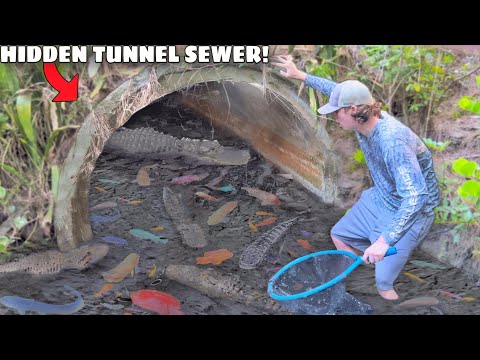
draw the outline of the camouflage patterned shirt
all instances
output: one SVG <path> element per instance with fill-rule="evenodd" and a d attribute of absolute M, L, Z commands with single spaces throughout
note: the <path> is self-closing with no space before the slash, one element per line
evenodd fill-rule
<path fill-rule="evenodd" d="M 392 216 L 392 221 L 382 233 L 386 242 L 392 246 L 402 238 L 420 216 L 428 216 L 433 214 L 433 210 L 439 203 L 439 191 L 438 182 L 434 171 L 431 153 L 421 139 L 409 128 L 389 114 L 382 111 L 383 120 L 381 118 L 367 137 L 355 131 L 358 140 L 374 183 L 373 194 L 376 203 L 386 211 L 386 215 Z M 307 74 L 305 85 L 314 88 L 329 97 L 336 83 L 332 81 Z"/>

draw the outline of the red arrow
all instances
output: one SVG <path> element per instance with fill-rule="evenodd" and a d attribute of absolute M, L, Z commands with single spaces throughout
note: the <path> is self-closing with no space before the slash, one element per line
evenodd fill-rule
<path fill-rule="evenodd" d="M 44 63 L 44 73 L 47 80 L 53 88 L 60 93 L 51 101 L 56 102 L 65 102 L 76 101 L 78 97 L 78 82 L 79 76 L 77 73 L 70 82 L 66 81 L 59 72 L 54 62 L 49 63 Z"/>

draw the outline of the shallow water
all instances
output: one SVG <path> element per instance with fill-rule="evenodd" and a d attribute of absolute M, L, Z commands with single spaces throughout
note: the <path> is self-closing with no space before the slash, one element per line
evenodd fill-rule
<path fill-rule="evenodd" d="M 74 297 L 62 287 L 66 283 L 81 292 L 86 304 L 77 314 L 153 314 L 148 311 L 133 307 L 129 297 L 130 290 L 153 289 L 163 291 L 179 299 L 184 314 L 270 314 L 269 310 L 250 306 L 225 299 L 214 298 L 161 276 L 161 270 L 168 264 L 194 265 L 203 268 L 213 267 L 220 272 L 238 275 L 242 281 L 266 294 L 267 282 L 281 266 L 309 252 L 295 241 L 301 239 L 308 240 L 314 251 L 334 249 L 329 237 L 330 228 L 343 216 L 345 210 L 324 204 L 294 181 L 280 176 L 281 171 L 250 148 L 252 159 L 246 166 L 200 166 L 182 157 L 177 158 L 135 159 L 112 154 L 100 156 L 91 177 L 89 199 L 91 207 L 107 201 L 114 201 L 118 204 L 114 209 L 92 210 L 89 215 L 102 216 L 121 215 L 115 222 L 92 223 L 95 242 L 103 242 L 102 237 L 110 235 L 127 240 L 127 245 L 110 244 L 110 252 L 101 262 L 84 271 L 66 270 L 58 274 L 39 277 L 25 274 L 1 274 L 0 296 L 15 295 L 57 304 L 73 302 Z M 373 266 L 359 266 L 345 281 L 347 293 L 371 306 L 374 314 L 479 314 L 480 284 L 478 280 L 455 268 L 435 269 L 416 265 L 408 262 L 404 270 L 422 278 L 423 282 L 408 277 L 402 273 L 394 286 L 404 300 L 428 296 L 437 297 L 439 305 L 408 308 L 399 306 L 399 302 L 390 302 L 382 299 L 375 290 Z M 178 137 L 216 139 L 223 145 L 247 150 L 248 144 L 217 129 L 212 130 L 206 122 L 174 104 L 159 103 L 133 116 L 127 127 L 151 126 Z M 181 195 L 183 203 L 195 222 L 203 228 L 208 244 L 205 248 L 195 249 L 184 245 L 162 203 L 162 191 L 165 184 Z M 262 234 L 281 222 L 297 216 L 301 217 L 270 250 L 265 260 L 254 270 L 239 269 L 239 258 L 245 248 Z M 95 296 L 105 283 L 101 273 L 112 269 L 130 253 L 140 254 L 140 262 L 133 276 L 129 276 L 100 297 Z M 276 194 L 283 203 L 278 206 L 262 206 L 259 200 L 240 190 L 242 186 L 255 187 Z M 196 258 L 203 256 L 204 252 L 223 248 L 230 250 L 234 256 L 218 265 L 196 265 Z M 207 219 L 213 212 L 228 201 L 238 201 L 238 206 L 222 223 L 212 226 L 207 225 Z M 237 191 L 226 193 L 201 187 L 221 174 L 222 168 L 228 172 L 217 186 L 233 185 Z M 277 221 L 254 232 L 248 226 L 249 219 L 257 223 L 269 216 L 254 215 L 258 211 L 267 211 L 278 217 Z M 141 166 L 159 164 L 149 172 L 151 186 L 142 187 L 133 182 Z M 200 181 L 182 185 L 171 185 L 172 178 L 188 174 L 200 174 L 206 172 L 211 175 Z M 134 237 L 128 232 L 133 229 L 142 229 L 169 240 L 166 244 Z M 205 191 L 222 200 L 217 203 L 200 199 L 193 194 L 198 191 Z M 435 259 L 417 250 L 411 259 L 439 263 Z M 476 298 L 470 302 L 445 296 L 440 291 L 447 291 L 463 297 Z M 154 264 L 159 270 L 155 278 L 147 276 Z M 14 314 L 11 310 L 0 305 L 0 314 Z M 120 202 L 118 198 L 142 201 L 138 204 Z M 123 309 L 111 310 L 105 304 L 123 305 Z M 101 178 L 121 182 L 117 184 L 103 182 Z M 164 227 L 164 230 L 149 230 L 155 227 Z M 94 188 L 103 188 L 106 192 Z"/>

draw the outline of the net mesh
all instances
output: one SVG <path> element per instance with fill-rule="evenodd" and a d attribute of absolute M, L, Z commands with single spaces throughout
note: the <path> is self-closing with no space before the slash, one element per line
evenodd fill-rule
<path fill-rule="evenodd" d="M 325 254 L 323 255 L 314 256 L 294 265 L 281 274 L 274 282 L 272 288 L 273 293 L 283 296 L 302 293 L 326 283 L 339 275 L 349 267 L 355 260 L 348 256 L 340 254 Z M 320 315 L 333 315 L 337 314 L 352 315 L 368 314 L 373 311 L 370 305 L 354 297 L 346 292 L 345 281 L 343 280 L 326 289 L 305 297 L 293 300 L 288 300 L 280 301 L 281 304 L 287 311 L 299 314 Z"/>

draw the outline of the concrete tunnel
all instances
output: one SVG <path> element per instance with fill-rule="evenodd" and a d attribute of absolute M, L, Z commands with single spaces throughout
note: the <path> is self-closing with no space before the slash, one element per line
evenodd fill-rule
<path fill-rule="evenodd" d="M 184 67 L 167 64 L 157 64 L 147 68 L 139 74 L 123 83 L 96 106 L 81 125 L 62 167 L 55 206 L 54 223 L 58 246 L 61 251 L 67 251 L 91 240 L 93 235 L 89 219 L 88 195 L 90 175 L 105 143 L 113 132 L 126 123 L 133 114 L 169 94 L 176 92 L 180 93 L 179 102 L 208 118 L 213 126 L 223 128 L 249 143 L 251 147 L 283 171 L 292 174 L 294 179 L 325 203 L 334 204 L 337 200 L 337 165 L 331 142 L 323 124 L 308 106 L 305 88 L 299 95 L 298 85 L 280 76 L 264 65 L 209 65 Z"/>

